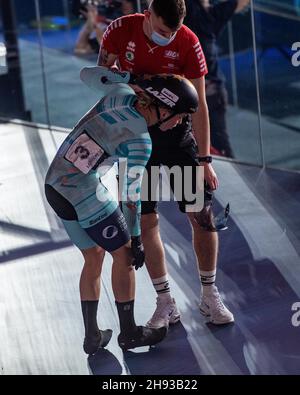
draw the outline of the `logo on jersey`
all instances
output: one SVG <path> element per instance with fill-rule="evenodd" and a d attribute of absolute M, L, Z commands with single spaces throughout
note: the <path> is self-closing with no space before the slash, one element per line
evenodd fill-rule
<path fill-rule="evenodd" d="M 125 55 L 126 59 L 130 62 L 132 62 L 134 60 L 135 56 L 133 52 L 127 51 Z"/>
<path fill-rule="evenodd" d="M 151 87 L 149 87 L 145 90 L 147 91 L 160 100 L 168 106 L 172 108 L 174 107 L 176 103 L 179 99 L 179 97 L 167 89 L 165 88 L 163 88 L 161 92 L 155 90 Z"/>
<path fill-rule="evenodd" d="M 116 226 L 110 225 L 103 229 L 102 234 L 102 236 L 106 239 L 111 239 L 115 237 L 118 233 L 118 228 Z"/>
<path fill-rule="evenodd" d="M 94 219 L 89 221 L 89 225 L 93 225 L 96 224 L 102 220 L 105 219 L 105 213 L 104 215 L 98 216 L 98 217 Z"/>
<path fill-rule="evenodd" d="M 136 44 L 134 42 L 130 41 L 131 42 L 128 42 L 127 46 L 127 50 L 130 51 L 134 52 L 136 48 Z"/>
<path fill-rule="evenodd" d="M 196 55 L 199 61 L 200 67 L 201 72 L 205 72 L 206 70 L 206 63 L 205 58 L 200 44 L 198 41 L 198 43 L 193 46 L 193 47 L 195 50 Z"/>
<path fill-rule="evenodd" d="M 60 182 L 60 186 L 70 188 L 77 188 L 77 185 L 75 184 L 70 184 L 70 180 L 75 176 L 79 174 L 77 169 L 75 168 L 71 168 L 68 170 L 68 174 L 65 175 L 59 178 L 56 182 Z"/>
<path fill-rule="evenodd" d="M 166 50 L 164 55 L 166 58 L 175 59 L 179 56 L 178 52 L 169 50 Z"/>

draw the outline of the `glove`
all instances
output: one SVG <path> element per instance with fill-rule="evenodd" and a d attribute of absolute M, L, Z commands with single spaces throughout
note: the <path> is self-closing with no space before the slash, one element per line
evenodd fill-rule
<path fill-rule="evenodd" d="M 137 270 L 143 266 L 145 259 L 144 249 L 140 236 L 132 236 L 131 239 L 131 249 L 133 256 L 132 266 L 134 266 L 136 270 Z"/>

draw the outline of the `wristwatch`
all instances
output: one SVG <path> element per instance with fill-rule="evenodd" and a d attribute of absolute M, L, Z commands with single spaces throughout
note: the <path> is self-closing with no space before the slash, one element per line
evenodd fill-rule
<path fill-rule="evenodd" d="M 204 157 L 198 156 L 198 158 L 199 162 L 210 163 L 212 162 L 212 156 L 202 156 Z"/>

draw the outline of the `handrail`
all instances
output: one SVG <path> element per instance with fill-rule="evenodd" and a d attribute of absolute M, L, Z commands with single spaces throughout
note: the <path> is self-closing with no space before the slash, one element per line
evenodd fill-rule
<path fill-rule="evenodd" d="M 260 12 L 276 16 L 282 17 L 286 19 L 295 20 L 300 22 L 300 16 L 291 14 L 288 13 L 275 10 L 272 10 L 268 8 L 263 6 L 255 5 L 254 8 L 254 10 Z"/>
<path fill-rule="evenodd" d="M 253 42 L 254 60 L 255 81 L 256 85 L 257 108 L 258 116 L 258 126 L 260 141 L 260 149 L 262 164 L 262 168 L 264 169 L 266 167 L 265 154 L 263 137 L 262 118 L 261 103 L 260 88 L 260 84 L 258 68 L 257 54 L 256 37 L 255 17 L 254 12 L 254 3 L 252 0 L 250 4 L 251 13 L 252 35 Z"/>

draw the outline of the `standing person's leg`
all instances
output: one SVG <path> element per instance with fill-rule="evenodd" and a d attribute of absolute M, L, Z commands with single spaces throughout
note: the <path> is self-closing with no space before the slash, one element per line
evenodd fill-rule
<path fill-rule="evenodd" d="M 158 187 L 154 181 L 154 175 L 157 175 L 157 171 L 150 172 L 154 165 L 157 169 L 160 163 L 151 156 L 146 168 L 147 172 L 147 180 L 144 176 L 143 183 L 145 179 L 148 183 L 142 186 L 143 189 L 147 188 L 148 196 L 142 193 L 143 198 L 148 200 L 142 200 L 142 217 L 141 221 L 142 235 L 142 240 L 145 251 L 145 261 L 148 272 L 157 295 L 157 306 L 153 315 L 147 324 L 148 327 L 157 328 L 178 322 L 180 319 L 180 314 L 177 308 L 175 300 L 171 296 L 168 278 L 168 274 L 165 259 L 164 247 L 160 236 L 159 225 L 159 217 L 157 213 L 157 201 L 151 200 L 151 194 L 155 195 L 153 189 Z"/>
<path fill-rule="evenodd" d="M 128 349 L 146 345 L 150 345 L 158 343 L 165 335 L 166 328 L 162 328 L 153 330 L 141 326 L 137 326 L 135 322 L 134 312 L 135 292 L 135 275 L 133 266 L 131 265 L 132 257 L 131 256 L 130 243 L 116 251 L 112 252 L 113 259 L 112 276 L 112 283 L 114 295 L 120 323 L 120 333 L 118 337 L 119 346 L 123 349 Z"/>
<path fill-rule="evenodd" d="M 209 231 L 199 224 L 195 219 L 195 213 L 187 212 L 187 207 L 191 203 L 184 198 L 190 195 L 190 190 L 194 193 L 197 191 L 196 184 L 199 180 L 197 174 L 197 168 L 199 171 L 199 166 L 195 147 L 191 146 L 186 147 L 186 152 L 178 153 L 177 158 L 180 162 L 182 169 L 189 167 L 192 172 L 192 180 L 190 185 L 183 179 L 181 184 L 188 187 L 188 191 L 183 190 L 182 194 L 183 200 L 179 204 L 180 211 L 186 212 L 192 226 L 193 245 L 197 261 L 201 285 L 202 285 L 202 295 L 200 303 L 200 312 L 205 315 L 210 317 L 211 322 L 217 324 L 223 324 L 233 322 L 234 318 L 232 314 L 223 303 L 215 283 L 217 268 L 217 263 L 219 247 L 219 240 L 217 232 Z M 213 198 L 213 192 L 209 189 L 208 184 L 204 181 L 204 206 L 209 206 L 209 214 L 213 216 L 211 207 Z M 186 172 L 182 170 L 183 178 L 185 177 Z"/>
<path fill-rule="evenodd" d="M 157 294 L 156 309 L 153 315 L 146 325 L 152 328 L 157 328 L 178 322 L 180 319 L 180 314 L 177 308 L 175 300 L 171 295 L 169 284 L 167 268 L 165 261 L 165 256 L 162 241 L 160 236 L 158 216 L 156 213 L 142 215 L 142 238 L 145 250 L 146 258 L 146 266 L 153 285 Z"/>
<path fill-rule="evenodd" d="M 84 259 L 84 263 L 80 278 L 79 287 L 80 291 L 81 307 L 85 331 L 84 343 L 83 344 L 84 351 L 88 354 L 93 354 L 101 347 L 105 347 L 108 343 L 112 335 L 112 331 L 110 329 L 106 330 L 100 330 L 98 326 L 97 319 L 98 304 L 100 297 L 100 281 L 105 251 L 90 238 L 84 229 L 82 229 L 77 221 L 70 221 L 62 220 L 64 226 L 72 242 L 80 249 Z"/>
<path fill-rule="evenodd" d="M 197 259 L 200 279 L 202 287 L 202 294 L 199 306 L 201 313 L 206 316 L 209 317 L 211 322 L 218 325 L 230 323 L 234 321 L 234 316 L 223 303 L 221 297 L 215 284 L 217 269 L 218 245 L 218 236 L 217 232 L 212 232 L 205 230 L 194 221 L 193 214 L 188 214 L 192 226 L 193 240 L 193 244 Z"/>
<path fill-rule="evenodd" d="M 222 324 L 234 321 L 233 314 L 224 306 L 215 283 L 217 265 L 218 251 L 219 245 L 217 232 L 212 232 L 208 231 L 199 225 L 194 219 L 194 213 L 187 213 L 192 226 L 193 240 L 193 246 L 197 259 L 198 267 L 203 294 L 200 305 L 200 311 L 204 314 L 210 317 L 211 322 L 218 324 Z M 198 166 L 197 151 L 195 143 L 192 138 L 187 138 L 185 142 L 185 146 L 173 151 L 172 155 L 168 160 L 169 169 L 176 165 L 181 167 L 182 180 L 179 180 L 182 189 L 181 196 L 177 196 L 176 192 L 178 188 L 174 187 L 174 181 L 171 181 L 171 187 L 177 199 L 180 211 L 187 212 L 187 206 L 195 203 L 186 199 L 196 193 L 197 170 Z M 205 182 L 204 200 L 212 199 L 213 195 L 211 191 L 207 189 L 207 185 Z M 192 171 L 191 181 L 184 180 L 189 170 Z M 184 190 L 187 186 L 188 190 Z"/>
<path fill-rule="evenodd" d="M 84 258 L 84 265 L 81 273 L 79 286 L 80 288 L 80 292 L 81 300 L 98 300 L 100 295 L 100 280 L 102 269 L 105 252 L 101 247 L 97 246 L 96 247 L 84 250 L 81 251 Z"/>
<path fill-rule="evenodd" d="M 125 219 L 119 207 L 109 216 L 96 225 L 90 228 L 86 228 L 85 230 L 91 239 L 111 254 L 113 258 L 112 273 L 112 284 L 120 325 L 120 333 L 118 337 L 119 346 L 123 349 L 129 349 L 137 347 L 157 344 L 164 338 L 167 332 L 167 328 L 163 327 L 152 329 L 136 325 L 134 315 L 135 283 L 135 276 L 132 261 L 133 257 L 131 252 L 130 243 L 130 236 L 126 224 Z M 113 228 L 113 235 L 107 238 L 107 228 Z"/>
<path fill-rule="evenodd" d="M 92 354 L 97 351 L 101 347 L 105 347 L 108 343 L 113 332 L 109 329 L 104 331 L 99 329 L 97 322 L 97 317 L 98 305 L 100 297 L 100 281 L 103 262 L 105 251 L 99 246 L 81 251 L 84 258 L 84 264 L 80 279 L 80 293 L 82 312 L 85 329 L 85 337 L 83 346 L 84 350 L 87 354 Z"/>

